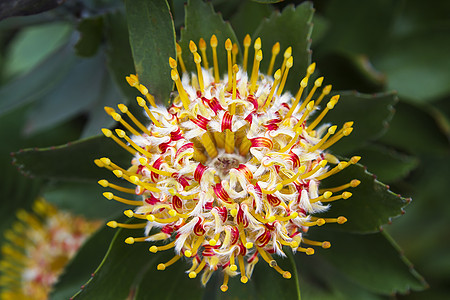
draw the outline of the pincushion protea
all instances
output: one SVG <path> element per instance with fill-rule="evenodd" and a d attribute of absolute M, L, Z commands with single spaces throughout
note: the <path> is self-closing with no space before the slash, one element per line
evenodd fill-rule
<path fill-rule="evenodd" d="M 289 71 L 293 65 L 292 48 L 287 48 L 281 68 L 273 73 L 275 58 L 280 52 L 279 42 L 274 45 L 267 74 L 260 73 L 259 67 L 262 57 L 260 37 L 254 41 L 254 58 L 252 68 L 247 74 L 247 67 L 251 38 L 247 35 L 244 41 L 244 57 L 242 66 L 236 65 L 237 47 L 229 39 L 225 41 L 228 69 L 222 81 L 219 76 L 217 51 L 218 39 L 213 35 L 210 41 L 213 60 L 211 69 L 208 63 L 204 38 L 199 41 L 200 55 L 195 43 L 191 40 L 189 48 L 196 66 L 197 73 L 188 74 L 181 56 L 181 47 L 177 44 L 178 64 L 175 59 L 169 58 L 172 79 L 177 89 L 172 105 L 168 108 L 155 105 L 154 99 L 135 74 L 127 77 L 128 83 L 139 90 L 146 99 L 137 96 L 137 100 L 152 122 L 148 127 L 139 122 L 122 103 L 117 108 L 131 120 L 133 126 L 111 107 L 105 107 L 106 112 L 127 129 L 131 135 L 120 129 L 115 130 L 116 134 L 105 128 L 103 133 L 133 155 L 132 166 L 124 169 L 105 157 L 94 161 L 98 166 L 107 168 L 117 176 L 135 185 L 135 189 L 125 188 L 100 179 L 99 185 L 142 196 L 142 200 L 129 200 L 105 191 L 103 195 L 108 198 L 137 207 L 124 212 L 126 216 L 143 221 L 131 224 L 109 221 L 109 227 L 144 229 L 145 236 L 126 238 L 125 243 L 165 241 L 160 245 L 153 245 L 148 249 L 153 253 L 174 248 L 175 257 L 157 266 L 162 271 L 183 257 L 190 258 L 191 266 L 187 273 L 191 279 L 203 271 L 201 281 L 206 284 L 213 272 L 220 269 L 223 274 L 222 292 L 227 290 L 229 277 L 239 274 L 241 282 L 246 283 L 260 257 L 285 278 L 290 278 L 292 274 L 278 266 L 271 254 L 285 256 L 283 246 L 310 255 L 315 252 L 310 246 L 330 247 L 329 241 L 311 241 L 304 236 L 310 226 L 321 226 L 327 223 L 345 223 L 346 217 L 322 218 L 313 215 L 327 210 L 331 201 L 349 198 L 352 194 L 345 190 L 360 183 L 356 179 L 342 186 L 323 190 L 318 188 L 322 180 L 357 162 L 358 156 L 342 162 L 325 150 L 351 132 L 353 122 L 347 122 L 338 130 L 336 125 L 327 124 L 317 127 L 325 115 L 340 100 L 338 95 L 332 96 L 319 114 L 310 119 L 331 91 L 331 85 L 325 86 L 320 93 L 315 93 L 322 85 L 323 77 L 317 78 L 308 93 L 308 82 L 315 69 L 315 64 L 310 65 L 295 96 L 283 91 Z M 158 233 L 150 234 L 152 227 Z"/>
<path fill-rule="evenodd" d="M 17 213 L 18 221 L 14 223 L 12 229 L 6 231 L 5 236 L 7 241 L 1 248 L 3 257 L 0 263 L 2 276 L 0 280 L 2 288 L 0 298 L 5 300 L 30 299 L 47 299 L 52 288 L 67 263 L 75 254 L 82 244 L 101 224 L 97 221 L 88 221 L 82 217 L 78 217 L 58 210 L 41 198 L 34 203 L 34 214 L 21 210 Z"/>

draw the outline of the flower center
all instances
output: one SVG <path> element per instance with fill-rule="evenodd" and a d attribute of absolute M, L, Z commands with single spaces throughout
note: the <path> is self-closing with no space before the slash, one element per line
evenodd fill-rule
<path fill-rule="evenodd" d="M 220 177 L 221 180 L 225 180 L 229 179 L 229 173 L 231 169 L 236 168 L 247 160 L 246 157 L 242 156 L 238 154 L 229 154 L 222 150 L 219 152 L 218 156 L 208 161 L 207 166 L 216 170 L 216 174 Z"/>

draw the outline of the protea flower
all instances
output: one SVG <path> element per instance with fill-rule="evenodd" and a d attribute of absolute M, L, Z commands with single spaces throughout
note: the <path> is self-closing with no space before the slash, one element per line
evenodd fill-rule
<path fill-rule="evenodd" d="M 225 42 L 227 57 L 217 57 L 218 39 L 213 35 L 209 41 L 213 56 L 212 69 L 206 57 L 206 42 L 200 38 L 199 50 L 192 40 L 189 47 L 198 72 L 188 74 L 181 56 L 181 47 L 177 45 L 177 60 L 169 58 L 172 79 L 176 86 L 171 107 L 158 106 L 135 74 L 127 77 L 128 83 L 140 91 L 144 97 L 137 97 L 137 101 L 151 120 L 150 125 L 144 125 L 133 116 L 122 103 L 117 107 L 131 122 L 109 107 L 104 110 L 129 131 L 102 129 L 103 133 L 133 155 L 131 166 L 121 167 L 105 157 L 95 161 L 98 166 L 107 168 L 117 176 L 135 185 L 134 190 L 100 180 L 100 185 L 140 196 L 143 200 L 128 200 L 105 191 L 104 197 L 137 207 L 124 212 L 128 217 L 138 219 L 137 223 L 121 223 L 110 221 L 108 226 L 141 229 L 144 236 L 126 238 L 125 243 L 152 242 L 149 251 L 153 253 L 174 248 L 174 258 L 157 266 L 162 271 L 184 256 L 190 261 L 188 276 L 193 279 L 202 273 L 201 280 L 204 285 L 215 270 L 223 273 L 222 291 L 227 291 L 229 277 L 239 274 L 242 284 L 248 281 L 255 265 L 261 258 L 285 278 L 291 278 L 290 272 L 279 267 L 272 255 L 285 256 L 285 247 L 310 255 L 315 252 L 311 246 L 330 247 L 329 241 L 314 241 L 306 238 L 307 228 L 328 223 L 345 223 L 346 217 L 320 218 L 315 215 L 327 210 L 333 201 L 349 198 L 352 194 L 345 190 L 360 183 L 356 179 L 341 186 L 324 190 L 320 189 L 320 181 L 359 161 L 359 156 L 343 162 L 326 151 L 329 147 L 351 133 L 353 122 L 348 122 L 339 128 L 334 124 L 319 125 L 324 116 L 338 103 L 339 95 L 330 96 L 331 84 L 322 88 L 323 76 L 311 83 L 316 64 L 309 66 L 303 78 L 295 95 L 284 91 L 285 82 L 294 63 L 291 46 L 285 50 L 283 64 L 274 72 L 274 61 L 280 50 L 279 42 L 273 46 L 271 62 L 266 74 L 260 72 L 259 66 L 263 56 L 259 37 L 254 43 L 254 57 L 252 67 L 247 69 L 251 38 L 247 35 L 244 41 L 244 57 L 242 67 L 236 64 L 237 47 L 228 38 Z M 218 59 L 227 59 L 228 69 L 223 77 L 219 78 Z"/>
<path fill-rule="evenodd" d="M 2 274 L 0 281 L 2 286 L 0 298 L 5 300 L 12 299 L 48 299 L 49 293 L 66 265 L 83 243 L 101 224 L 97 221 L 88 221 L 82 217 L 78 217 L 59 210 L 41 198 L 34 203 L 34 214 L 21 209 L 17 214 L 18 220 L 13 225 L 12 229 L 5 231 L 6 242 L 1 248 L 3 257 L 0 263 Z"/>

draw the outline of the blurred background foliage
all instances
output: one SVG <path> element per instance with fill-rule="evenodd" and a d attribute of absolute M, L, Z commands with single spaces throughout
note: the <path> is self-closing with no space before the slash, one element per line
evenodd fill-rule
<path fill-rule="evenodd" d="M 362 163 L 382 181 L 389 184 L 391 190 L 414 200 L 406 209 L 406 214 L 383 228 L 391 234 L 431 287 L 426 290 L 396 297 L 403 299 L 445 299 L 450 292 L 450 202 L 447 198 L 447 185 L 450 179 L 450 1 L 392 0 L 325 0 L 312 2 L 315 9 L 312 42 L 312 57 L 327 81 L 333 83 L 333 90 L 352 90 L 372 94 L 397 90 L 399 101 L 395 107 L 396 112 L 384 135 L 347 156 L 357 154 L 363 157 Z M 89 208 L 72 204 L 84 197 L 99 197 L 102 189 L 94 182 L 60 181 L 78 170 L 61 170 L 61 178 L 35 178 L 23 175 L 12 163 L 10 154 L 25 148 L 54 146 L 97 135 L 102 127 L 110 127 L 115 122 L 104 112 L 103 107 L 124 103 L 133 108 L 132 100 L 136 95 L 135 91 L 127 86 L 124 77 L 134 71 L 123 1 L 117 0 L 35 1 L 17 0 L 0 3 L 0 148 L 0 172 L 1 232 L 10 225 L 18 208 L 28 208 L 37 195 L 43 195 L 49 201 L 59 206 L 90 217 L 109 218 L 118 210 L 104 201 L 97 201 Z M 262 1 L 212 0 L 213 7 L 231 24 L 240 42 L 246 33 L 254 32 L 262 19 L 290 4 L 299 4 L 303 1 L 289 1 L 267 4 Z M 184 23 L 184 1 L 169 0 L 178 40 Z M 110 148 L 109 144 L 84 150 L 95 157 L 101 147 Z M 60 160 L 84 159 L 76 156 L 55 156 L 55 165 Z M 79 286 L 87 280 L 81 273 L 75 284 Z M 109 242 L 110 238 L 103 238 L 104 252 Z M 99 257 L 92 261 L 92 270 L 98 265 Z M 87 177 L 97 177 L 86 173 Z"/>

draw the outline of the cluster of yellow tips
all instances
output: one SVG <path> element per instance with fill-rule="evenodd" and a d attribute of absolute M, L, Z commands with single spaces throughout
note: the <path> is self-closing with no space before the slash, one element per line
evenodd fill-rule
<path fill-rule="evenodd" d="M 141 200 L 127 199 L 112 192 L 105 192 L 104 197 L 137 207 L 124 212 L 129 217 L 138 220 L 133 223 L 108 222 L 108 226 L 143 230 L 144 236 L 126 238 L 125 243 L 152 242 L 149 251 L 153 253 L 174 248 L 175 256 L 167 262 L 158 265 L 158 270 L 164 270 L 182 257 L 189 258 L 192 263 L 187 275 L 194 279 L 200 272 L 202 284 L 206 284 L 213 272 L 220 269 L 223 274 L 222 292 L 227 290 L 229 277 L 239 275 L 241 282 L 247 283 L 260 257 L 286 279 L 292 275 L 278 266 L 272 255 L 285 256 L 283 246 L 310 255 L 315 252 L 311 246 L 330 247 L 329 241 L 313 241 L 304 237 L 309 227 L 346 222 L 346 217 L 322 218 L 314 215 L 327 210 L 330 202 L 351 197 L 352 193 L 346 190 L 360 184 L 356 179 L 344 185 L 324 190 L 318 188 L 322 180 L 358 162 L 359 156 L 342 162 L 324 150 L 352 132 L 353 122 L 347 122 L 340 128 L 336 125 L 318 125 L 329 110 L 333 109 L 339 99 L 338 95 L 332 96 L 319 114 L 321 102 L 330 94 L 331 84 L 322 88 L 323 77 L 316 79 L 308 91 L 308 82 L 315 69 L 315 64 L 310 65 L 294 96 L 284 90 L 288 74 L 294 63 L 291 46 L 284 51 L 282 66 L 273 73 L 277 56 L 280 52 L 280 43 L 275 43 L 266 76 L 261 73 L 260 66 L 263 56 L 260 37 L 256 39 L 251 50 L 251 38 L 247 35 L 244 40 L 243 66 L 236 65 L 238 47 L 228 39 L 224 42 L 226 53 L 227 70 L 219 70 L 217 53 L 218 39 L 212 35 L 209 50 L 204 39 L 200 39 L 199 47 L 191 40 L 189 47 L 195 66 L 195 72 L 188 74 L 181 55 L 183 50 L 177 45 L 177 60 L 169 58 L 172 79 L 178 92 L 170 108 L 156 107 L 153 98 L 134 74 L 127 78 L 130 85 L 135 87 L 147 98 L 138 97 L 137 101 L 153 123 L 145 127 L 121 104 L 118 109 L 132 121 L 132 126 L 110 107 L 105 111 L 127 128 L 131 135 L 120 129 L 112 130 L 103 129 L 103 133 L 134 155 L 131 168 L 121 168 L 106 157 L 94 161 L 98 166 L 109 169 L 118 177 L 134 185 L 133 189 L 113 184 L 101 179 L 98 184 L 122 192 L 141 196 Z M 253 53 L 253 64 L 249 67 L 249 58 Z M 220 81 L 219 72 L 226 73 Z M 208 61 L 208 52 L 213 61 Z"/>
<path fill-rule="evenodd" d="M 73 256 L 88 236 L 100 226 L 100 222 L 94 222 L 88 221 L 81 217 L 76 217 L 67 213 L 59 211 L 42 199 L 38 199 L 34 204 L 32 213 L 22 210 L 17 213 L 18 220 L 13 224 L 12 228 L 5 232 L 6 243 L 1 247 L 2 259 L 0 263 L 0 283 L 1 287 L 0 298 L 5 300 L 30 299 L 43 300 L 48 298 L 52 287 L 62 272 L 66 264 Z"/>

